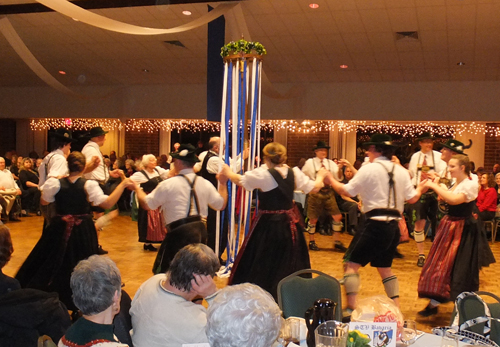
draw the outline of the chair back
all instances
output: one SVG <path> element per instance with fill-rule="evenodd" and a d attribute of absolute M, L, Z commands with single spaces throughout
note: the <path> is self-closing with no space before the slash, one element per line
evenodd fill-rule
<path fill-rule="evenodd" d="M 277 290 L 278 292 L 278 304 L 282 311 L 285 319 L 292 316 L 304 318 L 305 311 L 312 306 L 317 299 L 326 298 L 333 300 L 337 304 L 337 308 L 335 312 L 335 319 L 342 322 L 342 316 L 341 287 L 339 281 L 333 277 L 319 271 L 310 269 L 304 269 L 296 272 L 286 277 L 279 282 Z M 312 278 L 312 274 L 318 275 Z"/>
<path fill-rule="evenodd" d="M 38 339 L 37 347 L 57 347 L 56 343 L 48 336 L 46 335 L 42 335 L 44 336 L 40 336 Z"/>

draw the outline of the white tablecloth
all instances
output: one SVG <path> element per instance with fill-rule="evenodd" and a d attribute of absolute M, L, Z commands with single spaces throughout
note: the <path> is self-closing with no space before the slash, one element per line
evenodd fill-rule
<path fill-rule="evenodd" d="M 440 347 L 441 345 L 441 336 L 426 333 L 421 337 L 417 339 L 417 341 L 410 347 Z M 459 347 L 467 346 L 467 344 L 460 342 L 459 343 Z M 402 347 L 405 346 L 401 344 L 397 344 L 397 347 Z"/>

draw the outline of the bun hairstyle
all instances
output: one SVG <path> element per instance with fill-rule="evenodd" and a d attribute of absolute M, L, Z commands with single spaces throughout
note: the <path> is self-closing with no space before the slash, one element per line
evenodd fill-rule
<path fill-rule="evenodd" d="M 267 157 L 270 161 L 272 163 L 276 165 L 282 164 L 286 162 L 287 158 L 286 152 L 287 153 L 286 149 L 282 144 L 275 142 L 271 142 L 264 147 L 263 150 L 264 157 Z"/>
<path fill-rule="evenodd" d="M 75 151 L 70 153 L 67 158 L 68 168 L 70 173 L 77 172 L 81 172 L 85 169 L 86 161 L 86 157 L 80 152 Z"/>
<path fill-rule="evenodd" d="M 460 154 L 456 154 L 458 155 L 453 155 L 451 159 L 453 159 L 457 160 L 459 165 L 461 166 L 464 165 L 465 167 L 465 172 L 469 177 L 470 173 L 471 166 L 470 164 L 470 160 L 468 156 L 466 155 Z"/>

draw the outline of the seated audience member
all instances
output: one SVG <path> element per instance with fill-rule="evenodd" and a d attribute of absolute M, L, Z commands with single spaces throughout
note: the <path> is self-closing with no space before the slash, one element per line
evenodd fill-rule
<path fill-rule="evenodd" d="M 489 173 L 485 173 L 480 177 L 479 184 L 480 182 L 480 187 L 477 198 L 476 203 L 479 211 L 479 215 L 482 221 L 489 221 L 495 218 L 495 214 L 497 207 L 497 192 L 495 188 L 495 182 L 493 174 Z"/>
<path fill-rule="evenodd" d="M 13 176 L 10 171 L 6 169 L 6 162 L 4 158 L 0 156 L 0 194 L 6 202 L 6 206 L 3 212 L 6 216 L 2 220 L 6 221 L 6 217 L 9 216 L 11 221 L 20 221 L 19 215 L 20 211 L 17 207 L 19 207 L 15 204 L 16 196 L 21 195 L 21 191 L 15 181 Z"/>
<path fill-rule="evenodd" d="M 26 217 L 30 212 L 40 215 L 40 201 L 41 193 L 38 186 L 39 180 L 38 174 L 33 168 L 33 164 L 31 158 L 24 158 L 19 172 L 20 183 L 22 186 L 22 192 L 21 201 L 23 212 Z"/>
<path fill-rule="evenodd" d="M 203 244 L 192 244 L 184 247 L 175 256 L 166 274 L 159 274 L 154 276 L 141 285 L 133 299 L 130 311 L 133 329 L 132 340 L 135 347 L 180 347 L 184 344 L 201 343 L 207 343 L 205 329 L 207 321 L 205 308 L 200 304 L 194 303 L 193 300 L 200 297 L 205 299 L 210 303 L 217 290 L 213 278 L 220 265 L 218 258 L 210 248 Z"/>
<path fill-rule="evenodd" d="M 279 334 L 282 322 L 281 311 L 271 295 L 258 286 L 250 283 L 240 284 L 226 287 L 220 291 L 208 309 L 206 332 L 210 347 L 271 347 L 276 340 Z"/>
<path fill-rule="evenodd" d="M 5 225 L 1 224 L 0 227 L 0 346 L 18 347 L 31 346 L 35 346 L 39 336 L 46 335 L 50 336 L 54 341 L 58 341 L 71 324 L 70 318 L 66 307 L 59 301 L 57 293 L 48 293 L 33 289 L 21 289 L 20 283 L 15 279 L 5 275 L 1 270 L 9 261 L 13 252 L 13 247 L 9 230 Z"/>
<path fill-rule="evenodd" d="M 97 255 L 93 255 L 87 259 L 79 262 L 75 268 L 71 276 L 71 287 L 73 294 L 73 301 L 82 313 L 82 317 L 77 320 L 68 330 L 59 342 L 58 347 L 91 346 L 128 346 L 117 341 L 113 331 L 113 319 L 120 310 L 121 288 L 121 275 L 116 265 L 110 258 Z"/>
<path fill-rule="evenodd" d="M 353 197 L 350 197 L 346 195 L 340 195 L 336 194 L 337 204 L 341 212 L 348 213 L 348 218 L 349 226 L 348 230 L 349 234 L 354 235 L 356 231 L 358 223 L 358 213 L 361 209 L 361 204 L 357 196 Z M 347 184 L 353 178 L 355 173 L 355 169 L 349 164 L 349 166 L 346 166 L 344 172 L 344 179 L 341 183 Z"/>
<path fill-rule="evenodd" d="M 497 191 L 497 204 L 500 203 L 500 173 L 499 173 L 495 175 L 495 180 L 497 188 L 496 187 Z"/>
<path fill-rule="evenodd" d="M 0 223 L 0 296 L 9 292 L 13 290 L 21 289 L 20 283 L 15 279 L 6 275 L 2 271 L 3 267 L 8 263 L 14 250 L 9 229 L 4 225 Z"/>

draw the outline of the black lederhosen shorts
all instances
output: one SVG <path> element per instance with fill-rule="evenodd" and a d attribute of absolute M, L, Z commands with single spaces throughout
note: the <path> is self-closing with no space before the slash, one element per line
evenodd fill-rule
<path fill-rule="evenodd" d="M 412 206 L 412 210 L 415 211 L 415 219 L 416 221 L 428 218 L 430 220 L 435 219 L 437 215 L 438 209 L 438 203 L 436 195 L 434 192 L 430 193 L 422 194 L 421 198 L 414 204 Z"/>
<path fill-rule="evenodd" d="M 346 254 L 345 260 L 351 262 L 359 264 L 364 267 L 370 262 L 372 267 L 378 267 L 382 268 L 391 267 L 395 252 L 399 242 L 400 236 L 400 232 L 397 220 L 387 221 L 379 221 L 367 218 L 363 215 L 363 221 L 361 226 L 352 241 Z"/>

